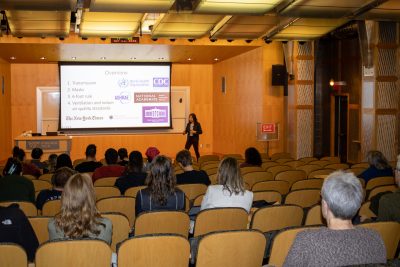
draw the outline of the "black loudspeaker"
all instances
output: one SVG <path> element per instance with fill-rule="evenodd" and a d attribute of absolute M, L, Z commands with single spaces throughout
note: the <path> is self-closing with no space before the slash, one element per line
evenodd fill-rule
<path fill-rule="evenodd" d="M 282 86 L 286 85 L 287 81 L 287 74 L 286 67 L 283 65 L 272 65 L 272 85 L 275 86 Z"/>

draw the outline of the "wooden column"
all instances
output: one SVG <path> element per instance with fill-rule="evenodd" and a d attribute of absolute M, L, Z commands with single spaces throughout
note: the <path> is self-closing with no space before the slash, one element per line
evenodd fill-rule
<path fill-rule="evenodd" d="M 292 55 L 294 74 L 294 79 L 289 80 L 288 91 L 288 145 L 289 151 L 293 157 L 298 158 L 313 156 L 314 116 L 314 59 L 313 42 L 307 42 L 300 44 L 299 42 L 295 42 L 293 48 L 293 57 Z"/>

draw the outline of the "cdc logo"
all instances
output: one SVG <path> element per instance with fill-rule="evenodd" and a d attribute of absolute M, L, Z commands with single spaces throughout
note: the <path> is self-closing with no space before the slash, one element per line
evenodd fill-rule
<path fill-rule="evenodd" d="M 153 78 L 153 87 L 168 87 L 169 85 L 169 78 Z"/>
<path fill-rule="evenodd" d="M 118 83 L 119 87 L 124 88 L 125 88 L 129 85 L 129 81 L 126 79 L 121 79 L 117 81 L 119 82 Z"/>
<path fill-rule="evenodd" d="M 115 96 L 115 100 L 118 101 L 120 101 L 121 104 L 125 104 L 129 103 L 131 98 L 128 92 L 121 92 L 119 95 Z"/>

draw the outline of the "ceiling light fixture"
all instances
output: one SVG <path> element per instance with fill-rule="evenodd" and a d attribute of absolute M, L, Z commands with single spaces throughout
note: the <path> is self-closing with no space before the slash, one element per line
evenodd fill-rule
<path fill-rule="evenodd" d="M 219 58 L 214 58 L 214 61 L 219 61 Z"/>
<path fill-rule="evenodd" d="M 42 60 L 46 60 L 46 57 L 43 56 L 39 58 Z"/>
<path fill-rule="evenodd" d="M 17 58 L 15 56 L 11 56 L 10 59 L 11 60 L 15 60 Z"/>
<path fill-rule="evenodd" d="M 107 58 L 103 56 L 104 57 L 99 58 L 102 60 L 105 60 Z"/>
<path fill-rule="evenodd" d="M 76 60 L 76 57 L 74 56 L 70 58 L 73 60 Z"/>
<path fill-rule="evenodd" d="M 189 57 L 189 58 L 186 59 L 189 61 L 193 60 Z"/>

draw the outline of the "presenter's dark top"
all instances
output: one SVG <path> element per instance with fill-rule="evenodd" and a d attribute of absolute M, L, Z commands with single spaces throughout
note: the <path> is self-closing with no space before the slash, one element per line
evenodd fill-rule
<path fill-rule="evenodd" d="M 136 196 L 136 206 L 135 208 L 136 216 L 143 212 L 148 211 L 160 211 L 164 210 L 177 211 L 185 211 L 185 195 L 183 191 L 176 189 L 174 193 L 168 197 L 166 205 L 162 205 L 152 198 L 151 193 L 149 188 L 146 188 L 139 191 Z"/>
<path fill-rule="evenodd" d="M 35 190 L 32 181 L 25 177 L 17 175 L 9 175 L 0 178 L 0 201 L 26 201 L 30 202 L 35 203 Z"/>
<path fill-rule="evenodd" d="M 186 125 L 185 132 L 187 135 L 187 139 L 189 139 L 191 137 L 196 140 L 198 141 L 199 139 L 199 135 L 202 134 L 202 129 L 200 123 L 194 123 L 193 128 L 193 129 L 196 133 L 191 136 L 190 133 L 191 128 L 191 124 L 190 122 Z"/>
<path fill-rule="evenodd" d="M 75 167 L 75 170 L 81 173 L 90 172 L 94 172 L 95 170 L 96 169 L 103 166 L 101 162 L 95 161 L 86 161 L 79 164 Z"/>
<path fill-rule="evenodd" d="M 190 171 L 185 171 L 184 173 L 178 174 L 176 175 L 177 183 L 178 184 L 203 184 L 207 186 L 211 184 L 210 180 L 206 172 L 202 170 L 198 171 L 194 170 Z"/>
<path fill-rule="evenodd" d="M 370 180 L 377 177 L 389 176 L 393 176 L 393 171 L 391 167 L 383 169 L 379 169 L 374 166 L 370 166 L 370 167 L 360 174 L 358 177 L 364 179 L 366 183 Z"/>
<path fill-rule="evenodd" d="M 146 177 L 147 177 L 147 173 L 129 173 L 129 174 L 122 176 L 117 179 L 115 183 L 115 186 L 118 187 L 122 195 L 123 194 L 124 194 L 127 189 L 132 187 L 143 186 L 144 186 Z"/>

